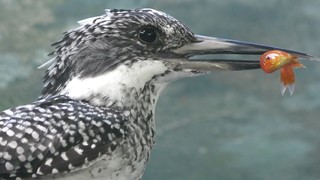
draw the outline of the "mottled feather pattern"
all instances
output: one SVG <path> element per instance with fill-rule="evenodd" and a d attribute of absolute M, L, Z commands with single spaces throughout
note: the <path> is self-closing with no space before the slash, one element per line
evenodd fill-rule
<path fill-rule="evenodd" d="M 74 180 L 79 178 L 86 179 L 141 179 L 154 142 L 155 130 L 154 113 L 157 99 L 169 81 L 179 77 L 168 67 L 170 63 L 161 60 L 174 54 L 171 50 L 197 40 L 194 34 L 184 25 L 172 17 L 162 12 L 152 9 L 118 10 L 107 10 L 105 14 L 79 21 L 80 26 L 66 32 L 62 40 L 52 45 L 57 49 L 49 55 L 54 57 L 39 68 L 49 66 L 44 76 L 44 85 L 39 100 L 31 104 L 10 109 L 0 113 L 0 179 L 13 179 L 17 180 L 33 178 Z M 153 44 L 142 40 L 141 36 L 146 28 L 151 28 L 156 36 Z"/>
<path fill-rule="evenodd" d="M 107 70 L 111 70 L 121 63 L 128 60 L 154 58 L 155 53 L 168 51 L 166 50 L 177 48 L 188 42 L 195 41 L 194 34 L 183 24 L 174 18 L 162 12 L 151 9 L 122 10 L 112 9 L 107 11 L 104 15 L 89 18 L 78 22 L 80 26 L 65 33 L 63 39 L 53 44 L 57 49 L 49 55 L 55 56 L 51 61 L 51 65 L 47 70 L 44 79 L 44 87 L 42 93 L 42 97 L 53 95 L 62 90 L 67 82 L 74 77 L 78 75 L 83 76 L 90 76 L 100 74 Z M 137 36 L 137 32 L 139 28 L 148 25 L 156 26 L 160 31 L 161 37 L 157 46 L 149 46 L 140 42 Z M 90 63 L 96 67 L 88 70 L 87 67 L 91 67 L 85 63 Z M 90 57 L 96 54 L 100 54 L 100 57 Z"/>
<path fill-rule="evenodd" d="M 35 177 L 39 175 L 52 174 L 63 172 L 68 172 L 85 166 L 85 164 L 108 152 L 111 152 L 126 134 L 126 126 L 125 128 L 126 117 L 120 112 L 113 109 L 93 106 L 85 102 L 71 99 L 65 96 L 55 96 L 50 98 L 40 100 L 32 104 L 9 109 L 0 114 L 0 177 L 15 179 L 17 177 Z"/>

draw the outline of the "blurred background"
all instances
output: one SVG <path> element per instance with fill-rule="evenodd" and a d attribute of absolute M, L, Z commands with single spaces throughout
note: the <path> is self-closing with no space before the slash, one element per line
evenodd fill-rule
<path fill-rule="evenodd" d="M 308 68 L 296 70 L 296 91 L 292 97 L 288 93 L 281 97 L 279 75 L 275 73 L 270 75 L 258 70 L 235 72 L 216 72 L 205 76 L 180 80 L 168 86 L 160 98 L 156 112 L 157 139 L 143 179 L 162 180 L 204 180 L 209 179 L 234 180 L 238 179 L 253 180 L 259 179 L 306 180 L 320 179 L 320 62 L 310 61 L 300 61 Z M 85 18 L 103 14 L 105 8 L 131 8 L 150 7 L 164 11 L 180 20 L 198 34 L 255 42 L 309 53 L 320 57 L 320 0 L 303 1 L 297 0 L 271 0 L 267 1 L 245 0 L 164 0 L 160 1 L 152 0 L 111 1 L 105 0 L 49 0 L 45 1 L 23 0 L 0 0 L 0 110 L 36 100 L 41 90 L 43 70 L 37 70 L 38 66 L 50 59 L 47 54 L 54 50 L 49 44 L 60 40 L 64 31 L 77 26 L 77 21 Z"/>

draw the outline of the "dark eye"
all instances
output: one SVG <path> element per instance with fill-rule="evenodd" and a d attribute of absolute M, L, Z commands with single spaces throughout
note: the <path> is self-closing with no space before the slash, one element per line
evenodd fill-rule
<path fill-rule="evenodd" d="M 140 29 L 138 36 L 141 41 L 147 43 L 152 43 L 156 41 L 158 37 L 158 33 L 156 28 L 151 26 L 146 26 L 148 27 L 144 27 Z"/>

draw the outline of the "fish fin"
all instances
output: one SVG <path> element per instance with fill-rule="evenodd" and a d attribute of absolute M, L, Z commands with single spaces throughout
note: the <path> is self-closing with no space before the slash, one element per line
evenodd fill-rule
<path fill-rule="evenodd" d="M 290 65 L 291 67 L 300 68 L 306 68 L 302 63 L 301 64 L 297 58 L 295 59 L 294 59 L 292 63 Z"/>

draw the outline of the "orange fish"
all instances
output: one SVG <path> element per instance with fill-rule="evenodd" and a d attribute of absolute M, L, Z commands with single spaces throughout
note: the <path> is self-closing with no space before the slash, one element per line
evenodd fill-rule
<path fill-rule="evenodd" d="M 294 91 L 295 85 L 295 77 L 294 73 L 293 68 L 300 68 L 305 66 L 299 62 L 297 57 L 291 54 L 278 50 L 270 50 L 272 51 L 265 52 L 260 58 L 260 64 L 262 69 L 267 73 L 272 73 L 277 70 L 281 69 L 280 75 L 281 83 L 281 94 L 283 95 L 288 87 L 290 94 L 291 95 L 292 95 Z"/>

